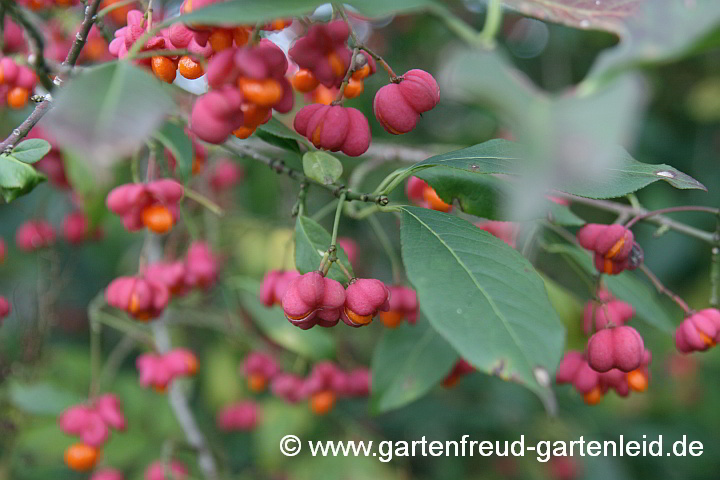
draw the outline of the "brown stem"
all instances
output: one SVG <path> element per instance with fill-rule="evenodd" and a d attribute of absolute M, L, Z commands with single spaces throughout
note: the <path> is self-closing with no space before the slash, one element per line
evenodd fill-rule
<path fill-rule="evenodd" d="M 702 206 L 679 206 L 677 207 L 671 207 L 647 212 L 636 216 L 629 221 L 625 226 L 626 228 L 630 228 L 639 221 L 655 216 L 668 213 L 691 211 L 705 212 L 720 216 L 720 209 Z"/>
<path fill-rule="evenodd" d="M 0 152 L 4 151 L 9 147 L 16 145 L 18 141 L 22 140 L 40 120 L 52 107 L 52 100 L 50 96 L 46 96 L 44 100 L 37 104 L 34 110 L 27 119 L 6 138 L 0 145 Z M 74 67 L 81 52 L 87 40 L 88 35 L 95 20 L 97 10 L 101 0 L 92 0 L 92 3 L 85 8 L 85 16 L 80 30 L 76 36 L 76 39 L 63 64 L 65 66 Z"/>
<path fill-rule="evenodd" d="M 653 284 L 658 291 L 658 292 L 667 296 L 670 298 L 684 311 L 686 315 L 691 315 L 693 311 L 682 298 L 681 298 L 676 294 L 665 287 L 663 283 L 653 274 L 647 266 L 641 264 L 640 268 L 643 272 Z"/>
<path fill-rule="evenodd" d="M 382 206 L 388 205 L 389 201 L 387 196 L 383 195 L 364 193 L 359 193 L 349 190 L 345 185 L 331 184 L 330 185 L 319 183 L 307 177 L 300 171 L 287 166 L 282 160 L 274 159 L 266 156 L 245 145 L 235 145 L 226 143 L 220 147 L 235 155 L 251 158 L 266 164 L 277 173 L 286 175 L 292 179 L 302 183 L 311 183 L 326 189 L 330 191 L 335 197 L 339 198 L 344 194 L 347 201 L 358 201 L 372 203 Z"/>
<path fill-rule="evenodd" d="M 402 80 L 402 76 L 397 76 L 387 62 L 381 56 L 370 49 L 364 45 L 358 45 L 357 47 L 367 53 L 377 61 L 381 64 L 388 74 L 392 83 L 398 83 Z"/>
<path fill-rule="evenodd" d="M 341 104 L 344 96 L 344 92 L 349 82 L 351 76 L 354 72 L 356 67 L 356 58 L 360 49 L 354 47 L 352 54 L 349 66 L 344 77 L 335 100 L 330 105 L 336 105 Z"/>
<path fill-rule="evenodd" d="M 9 13 L 13 18 L 25 31 L 28 35 L 31 52 L 34 58 L 32 62 L 35 71 L 41 84 L 49 92 L 53 90 L 54 85 L 50 77 L 50 71 L 44 57 L 44 38 L 32 22 L 28 20 L 22 10 L 15 5 L 11 3 Z"/>

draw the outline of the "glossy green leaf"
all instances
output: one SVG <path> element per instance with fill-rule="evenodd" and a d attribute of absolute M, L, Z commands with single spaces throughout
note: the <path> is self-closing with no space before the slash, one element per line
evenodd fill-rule
<path fill-rule="evenodd" d="M 642 280 L 635 272 L 626 271 L 617 275 L 603 275 L 603 282 L 614 296 L 633 305 L 636 311 L 636 316 L 644 322 L 665 332 L 671 332 L 674 328 L 674 324 L 670 310 L 660 303 L 660 297 L 650 285 Z M 555 244 L 545 247 L 547 251 L 553 254 L 561 255 L 580 268 L 589 279 L 597 273 L 591 257 L 586 251 L 575 245 L 565 244 Z"/>
<path fill-rule="evenodd" d="M 457 351 L 460 355 L 481 371 L 524 385 L 539 396 L 549 411 L 555 410 L 554 396 L 550 387 L 552 375 L 562 355 L 565 331 L 550 303 L 542 280 L 529 262 L 516 251 L 500 240 L 455 216 L 417 207 L 403 207 L 401 234 L 403 260 L 410 280 L 417 290 L 419 305 L 433 326 Z"/>
<path fill-rule="evenodd" d="M 315 328 L 308 330 L 303 330 L 293 325 L 285 318 L 282 308 L 278 306 L 270 308 L 266 307 L 258 300 L 257 295 L 243 291 L 239 291 L 240 299 L 243 308 L 247 310 L 257 326 L 273 341 L 287 349 L 311 360 L 318 360 L 332 358 L 335 353 L 335 346 L 334 341 L 328 330 L 320 328 Z"/>
<path fill-rule="evenodd" d="M 176 162 L 175 171 L 184 182 L 188 181 L 191 175 L 194 152 L 192 142 L 182 126 L 169 121 L 156 131 L 153 135 L 163 146 L 171 152 L 174 157 Z"/>
<path fill-rule="evenodd" d="M 620 146 L 613 147 L 614 157 L 613 165 L 601 170 L 597 176 L 579 176 L 569 180 L 560 180 L 552 186 L 563 192 L 590 198 L 614 198 L 624 196 L 657 181 L 664 181 L 679 189 L 706 189 L 701 183 L 688 175 L 668 165 L 662 164 L 647 164 L 639 162 Z M 523 152 L 523 147 L 517 143 L 499 139 L 495 139 L 477 145 L 431 157 L 410 167 L 408 171 L 414 173 L 430 167 L 442 166 L 479 174 L 495 174 L 522 175 L 527 172 L 529 159 Z"/>
<path fill-rule="evenodd" d="M 23 141 L 15 147 L 13 149 L 11 155 L 14 158 L 24 163 L 32 164 L 42 159 L 51 149 L 51 145 L 46 140 L 40 139 L 29 139 Z"/>
<path fill-rule="evenodd" d="M 269 144 L 297 153 L 301 152 L 298 144 L 304 144 L 307 148 L 312 148 L 311 144 L 304 138 L 286 126 L 280 121 L 273 116 L 268 122 L 257 127 L 256 131 L 256 135 Z"/>
<path fill-rule="evenodd" d="M 371 366 L 372 374 L 371 410 L 375 413 L 380 413 L 401 407 L 423 396 L 448 374 L 458 357 L 456 353 L 443 337 L 430 326 L 427 320 L 421 314 L 415 326 L 405 322 L 397 328 L 386 330 L 374 350 Z"/>
<path fill-rule="evenodd" d="M 299 216 L 296 221 L 295 238 L 295 259 L 297 270 L 303 274 L 312 271 L 317 270 L 324 255 L 331 243 L 331 235 L 319 224 L 310 218 L 305 216 Z M 342 283 L 346 283 L 348 279 L 337 265 L 333 264 L 328 273 L 328 277 L 336 280 Z M 352 275 L 353 271 L 347 256 L 341 246 L 337 244 L 337 256 L 339 260 Z"/>
<path fill-rule="evenodd" d="M 39 173 L 31 166 L 17 160 L 12 156 L 1 155 L 0 158 L 0 194 L 4 199 L 8 203 L 17 198 L 30 192 L 40 183 L 46 180 L 45 176 Z"/>
<path fill-rule="evenodd" d="M 603 53 L 599 58 L 591 73 L 595 75 L 641 63 L 657 63 L 676 58 L 690 49 L 712 31 L 720 21 L 720 3 L 713 1 L 684 2 L 671 0 L 503 0 L 504 4 L 524 14 L 545 21 L 557 22 L 577 28 L 608 31 L 617 34 L 620 38 L 619 44 Z"/>
<path fill-rule="evenodd" d="M 306 176 L 311 179 L 323 185 L 330 185 L 336 182 L 341 176 L 343 172 L 343 167 L 341 162 L 334 156 L 324 151 L 306 152 L 303 156 L 303 169 Z"/>
<path fill-rule="evenodd" d="M 17 408 L 29 413 L 36 415 L 57 415 L 70 406 L 82 401 L 82 397 L 74 393 L 48 383 L 28 384 L 23 384 L 16 382 L 12 382 L 9 386 L 9 398 L 11 403 Z"/>
<path fill-rule="evenodd" d="M 178 20 L 209 25 L 242 24 L 252 24 L 276 19 L 306 15 L 311 13 L 318 7 L 328 2 L 321 0 L 273 0 L 269 2 L 265 0 L 235 0 L 226 2 L 213 4 L 203 9 L 199 9 L 174 20 Z M 418 11 L 432 4 L 432 0 L 395 0 L 391 2 L 384 0 L 347 0 L 342 3 L 355 9 L 363 15 L 371 17 L 380 17 L 402 12 Z"/>
<path fill-rule="evenodd" d="M 67 82 L 57 95 L 54 106 L 43 119 L 41 124 L 64 147 L 73 149 L 81 153 L 96 166 L 107 166 L 120 157 L 133 153 L 162 123 L 165 117 L 174 108 L 174 103 L 165 86 L 146 70 L 135 66 L 127 62 L 121 61 L 88 68 Z"/>

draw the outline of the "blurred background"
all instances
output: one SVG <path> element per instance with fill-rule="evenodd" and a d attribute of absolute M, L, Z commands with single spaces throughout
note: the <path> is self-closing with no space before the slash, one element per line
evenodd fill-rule
<path fill-rule="evenodd" d="M 649 390 L 626 399 L 610 394 L 597 406 L 586 406 L 570 386 L 556 387 L 559 405 L 558 417 L 549 417 L 535 396 L 521 387 L 476 373 L 466 376 L 452 390 L 436 386 L 428 396 L 390 413 L 370 416 L 366 399 L 343 401 L 327 417 L 315 417 L 305 404 L 289 405 L 267 394 L 257 397 L 263 418 L 253 433 L 221 433 L 215 426 L 215 414 L 226 404 L 252 396 L 237 368 L 257 340 L 247 307 L 240 308 L 241 291 L 252 291 L 268 269 L 292 265 L 291 238 L 295 220 L 289 214 L 298 192 L 296 183 L 249 159 L 238 159 L 245 171 L 244 182 L 214 199 L 228 210 L 222 221 L 202 209 L 189 209 L 185 218 L 224 256 L 221 282 L 211 293 L 183 298 L 184 326 L 172 330 L 174 342 L 197 352 L 201 367 L 195 379 L 183 381 L 196 416 L 221 464 L 239 479 L 545 479 L 715 479 L 720 465 L 720 383 L 720 357 L 717 350 L 685 357 L 677 355 L 670 335 L 636 323 L 655 358 Z M 92 217 L 106 232 L 100 240 L 73 247 L 61 241 L 46 251 L 28 254 L 14 248 L 14 230 L 29 218 L 44 218 L 59 228 L 63 217 L 75 209 L 70 191 L 48 182 L 10 205 L 0 205 L 0 234 L 9 245 L 6 262 L 0 267 L 0 291 L 13 303 L 13 312 L 0 329 L 0 480 L 85 479 L 64 466 L 61 455 L 71 440 L 57 429 L 56 418 L 63 409 L 86 398 L 91 377 L 87 306 L 114 277 L 134 271 L 144 236 L 125 232 L 118 218 L 105 212 L 100 191 Z M 720 206 L 720 49 L 684 57 L 666 65 L 641 68 L 648 103 L 636 126 L 637 134 L 629 150 L 641 162 L 669 164 L 703 182 L 709 192 L 676 190 L 660 181 L 637 193 L 637 200 L 649 210 L 677 205 Z M 528 443 L 544 440 L 642 438 L 663 434 L 668 443 L 686 436 L 706 446 L 702 457 L 579 458 L 539 463 L 533 458 L 469 458 L 435 457 L 397 458 L 385 465 L 374 458 L 283 458 L 276 444 L 288 432 L 305 439 L 457 440 L 466 434 L 477 440 L 515 440 L 523 433 Z M 164 395 L 139 387 L 134 359 L 145 347 L 124 339 L 123 333 L 105 327 L 102 337 L 102 354 L 115 356 L 103 370 L 101 387 L 122 397 L 129 426 L 125 433 L 113 435 L 104 451 L 103 461 L 139 480 L 146 465 L 160 457 L 169 440 L 183 437 Z M 546 23 L 506 12 L 498 47 L 540 89 L 559 94 L 584 79 L 599 54 L 617 43 L 615 35 Z M 462 45 L 439 18 L 421 14 L 362 22 L 370 43 L 398 72 L 417 67 L 439 75 L 443 60 Z M 641 224 L 633 230 L 645 250 L 645 263 L 692 307 L 705 308 L 709 294 L 710 250 L 705 244 L 670 231 L 656 238 L 656 228 Z M 473 145 L 507 133 L 491 110 L 454 101 L 443 101 L 400 141 L 407 145 L 445 149 Z M 366 224 L 344 218 L 340 235 L 353 238 L 360 247 L 354 270 L 360 275 L 392 282 L 389 260 Z M 366 329 L 335 328 L 331 335 L 341 364 L 368 365 L 384 326 L 376 322 Z M 585 299 L 554 283 L 548 291 L 568 330 L 568 346 L 584 344 L 580 324 Z M 469 0 L 450 4 L 456 13 L 479 31 L 483 26 L 485 3 Z M 303 372 L 313 361 L 271 346 L 285 368 Z M 31 111 L 14 112 L 0 108 L 0 136 L 5 136 Z M 195 188 L 211 195 L 207 173 L 224 152 L 211 150 L 207 171 L 193 178 Z M 685 222 L 712 232 L 716 226 L 710 216 L 689 213 L 681 215 Z M 399 164 L 389 163 L 366 177 L 363 184 L 367 192 Z M 572 210 L 589 221 L 612 222 L 615 218 L 578 205 Z M 393 215 L 379 218 L 399 251 L 399 229 Z M 189 465 L 195 478 L 200 478 L 193 452 L 179 446 L 173 453 Z M 309 212 L 316 212 L 330 200 L 326 192 L 310 191 Z M 347 102 L 372 116 L 372 93 Z M 371 121 L 374 143 L 397 141 Z M 115 166 L 116 184 L 131 178 L 127 161 Z M 191 238 L 180 231 L 167 241 L 181 251 Z M 365 92 L 373 92 L 385 83 L 379 74 L 366 80 Z M 67 26 L 77 24 L 79 11 L 65 12 Z M 346 173 L 363 160 L 343 159 Z M 392 201 L 405 202 L 402 190 L 396 189 Z M 332 227 L 331 214 L 319 220 L 327 229 Z M 681 312 L 667 303 L 678 323 Z M 166 2 L 169 12 L 178 3 Z"/>

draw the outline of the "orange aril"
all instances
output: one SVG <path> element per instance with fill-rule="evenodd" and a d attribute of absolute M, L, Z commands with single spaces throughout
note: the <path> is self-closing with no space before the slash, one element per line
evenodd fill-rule
<path fill-rule="evenodd" d="M 361 80 L 356 80 L 351 78 L 345 88 L 344 93 L 343 91 L 345 97 L 350 99 L 358 96 L 363 93 L 364 89 L 364 82 Z"/>
<path fill-rule="evenodd" d="M 602 400 L 603 396 L 602 390 L 598 385 L 588 392 L 584 394 L 583 398 L 586 404 L 591 405 L 596 405 Z"/>
<path fill-rule="evenodd" d="M 632 371 L 627 374 L 627 378 L 628 386 L 634 391 L 639 392 L 643 392 L 647 390 L 648 386 L 648 379 L 646 375 L 641 371 L 636 369 Z"/>
<path fill-rule="evenodd" d="M 255 129 L 256 128 L 251 128 L 243 126 L 242 126 L 232 132 L 237 138 L 241 139 L 245 139 L 252 135 L 254 133 Z"/>
<path fill-rule="evenodd" d="M 240 106 L 243 113 L 243 125 L 248 128 L 253 129 L 264 122 L 267 117 L 269 109 L 268 107 L 262 107 L 253 103 L 245 103 Z"/>
<path fill-rule="evenodd" d="M 173 61 L 166 57 L 160 56 L 154 56 L 151 60 L 151 65 L 153 73 L 160 79 L 168 83 L 173 83 L 176 76 L 177 67 Z"/>
<path fill-rule="evenodd" d="M 283 97 L 283 88 L 279 81 L 270 78 L 259 80 L 241 77 L 238 82 L 245 99 L 260 106 L 270 107 L 278 102 Z"/>
<path fill-rule="evenodd" d="M 83 443 L 77 443 L 72 445 L 65 450 L 64 457 L 65 462 L 71 469 L 83 472 L 91 470 L 95 465 L 100 455 L 100 453 L 98 449 Z"/>
<path fill-rule="evenodd" d="M 380 319 L 387 328 L 395 328 L 401 323 L 404 318 L 404 314 L 400 311 L 391 310 L 386 312 L 379 312 L 378 315 Z"/>
<path fill-rule="evenodd" d="M 256 393 L 260 393 L 266 389 L 268 383 L 268 379 L 264 375 L 258 374 L 251 374 L 248 378 L 248 386 L 251 391 Z"/>
<path fill-rule="evenodd" d="M 444 212 L 449 212 L 452 208 L 452 206 L 444 202 L 438 195 L 436 191 L 433 188 L 429 187 L 423 190 L 423 198 L 428 204 L 431 209 Z"/>
<path fill-rule="evenodd" d="M 365 64 L 354 72 L 353 73 L 351 77 L 352 78 L 356 80 L 361 80 L 368 77 L 370 75 L 371 69 L 369 65 Z"/>
<path fill-rule="evenodd" d="M 355 323 L 358 324 L 365 325 L 371 323 L 374 315 L 360 315 L 346 308 L 345 308 L 344 312 L 347 317 Z"/>
<path fill-rule="evenodd" d="M 324 415 L 331 411 L 335 403 L 336 396 L 334 392 L 327 390 L 313 394 L 310 399 L 310 407 L 313 413 L 317 415 Z"/>
<path fill-rule="evenodd" d="M 336 53 L 332 52 L 327 55 L 327 59 L 330 64 L 331 69 L 334 75 L 338 77 L 344 76 L 346 71 L 346 66 L 342 59 L 341 59 Z"/>
<path fill-rule="evenodd" d="M 8 91 L 7 96 L 7 102 L 10 107 L 14 109 L 20 109 L 24 108 L 27 104 L 30 97 L 30 92 L 28 89 L 21 87 L 14 87 Z"/>
<path fill-rule="evenodd" d="M 214 52 L 219 52 L 232 47 L 233 41 L 233 33 L 229 30 L 217 28 L 210 35 L 208 40 Z"/>
<path fill-rule="evenodd" d="M 306 69 L 299 69 L 294 75 L 291 82 L 294 88 L 299 92 L 303 93 L 307 93 L 313 90 L 318 86 L 318 82 L 314 75 L 310 70 Z"/>
<path fill-rule="evenodd" d="M 201 64 L 188 56 L 182 56 L 178 62 L 178 70 L 183 77 L 193 80 L 199 78 L 204 74 L 204 70 Z"/>
<path fill-rule="evenodd" d="M 143 224 L 152 232 L 158 234 L 164 234 L 171 230 L 174 222 L 173 216 L 169 209 L 162 205 L 157 204 L 146 207 L 142 212 L 141 216 Z"/>

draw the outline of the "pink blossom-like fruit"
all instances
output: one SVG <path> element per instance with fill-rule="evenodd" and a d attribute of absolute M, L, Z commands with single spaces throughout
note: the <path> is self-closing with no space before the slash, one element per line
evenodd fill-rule
<path fill-rule="evenodd" d="M 65 410 L 58 419 L 58 424 L 61 430 L 67 434 L 79 436 L 82 442 L 93 447 L 100 447 L 107 441 L 110 432 L 108 427 L 99 413 L 94 408 L 82 405 L 76 405 Z"/>
<path fill-rule="evenodd" d="M 198 362 L 196 357 L 190 350 L 179 348 L 170 351 L 164 354 L 146 353 L 139 356 L 136 361 L 136 366 L 139 373 L 139 381 L 141 386 L 146 387 L 152 387 L 158 391 L 163 392 L 174 378 L 178 376 L 192 376 L 196 374 L 198 367 Z"/>
<path fill-rule="evenodd" d="M 358 368 L 344 374 L 345 376 L 345 381 L 341 383 L 341 387 L 337 393 L 341 396 L 350 397 L 365 397 L 369 395 L 371 386 L 371 376 L 370 371 L 366 368 Z"/>
<path fill-rule="evenodd" d="M 225 431 L 252 431 L 257 425 L 260 414 L 258 405 L 251 401 L 245 401 L 236 403 L 223 408 L 218 414 L 216 418 L 216 422 L 219 429 Z"/>
<path fill-rule="evenodd" d="M 138 320 L 147 321 L 160 315 L 169 303 L 170 293 L 166 286 L 154 280 L 135 277 L 118 277 L 110 283 L 106 290 L 105 295 L 107 303 L 114 307 L 125 311 Z"/>
<path fill-rule="evenodd" d="M 617 274 L 624 270 L 637 268 L 642 262 L 643 256 L 641 247 L 634 242 L 634 236 L 630 230 L 619 224 L 606 225 L 600 224 L 587 224 L 577 232 L 577 239 L 581 246 L 595 253 L 595 265 L 598 271 L 607 274 Z"/>
<path fill-rule="evenodd" d="M 403 286 L 389 286 L 389 310 L 385 312 L 379 312 L 379 317 L 387 328 L 396 328 L 406 317 L 409 324 L 415 324 L 417 319 L 418 309 L 417 295 L 414 289 Z"/>
<path fill-rule="evenodd" d="M 73 245 L 78 245 L 91 238 L 99 238 L 101 235 L 101 230 L 96 230 L 91 233 L 88 217 L 82 212 L 74 212 L 69 214 L 63 219 L 62 228 L 64 237 L 67 242 Z"/>
<path fill-rule="evenodd" d="M 502 240 L 514 249 L 516 245 L 516 241 L 519 229 L 518 224 L 513 222 L 497 221 L 483 221 L 474 224 L 480 229 L 485 231 Z"/>
<path fill-rule="evenodd" d="M 633 306 L 623 301 L 612 298 L 609 293 L 600 294 L 601 302 L 591 300 L 584 306 L 583 321 L 584 331 L 586 335 L 590 335 L 594 331 L 600 331 L 610 324 L 617 326 L 623 325 L 632 318 L 635 313 Z"/>
<path fill-rule="evenodd" d="M 156 233 L 164 233 L 153 226 L 150 222 L 147 214 L 152 210 L 156 210 L 161 206 L 171 218 L 170 228 L 178 219 L 178 204 L 184 194 L 184 187 L 176 181 L 168 179 L 161 179 L 146 184 L 136 183 L 122 185 L 113 189 L 109 194 L 106 200 L 107 207 L 114 213 L 120 216 L 126 229 L 130 231 L 137 231 L 146 226 Z"/>
<path fill-rule="evenodd" d="M 334 326 L 338 321 L 345 302 L 345 290 L 339 282 L 322 276 L 320 272 L 315 271 L 299 276 L 291 281 L 282 300 L 282 305 L 286 318 L 295 325 L 303 329 L 309 329 L 317 324 L 324 327 Z"/>
<path fill-rule="evenodd" d="M 720 309 L 709 308 L 695 313 L 686 318 L 677 328 L 674 335 L 675 343 L 677 350 L 682 353 L 689 353 L 695 351 L 704 351 L 715 346 L 720 338 Z"/>
<path fill-rule="evenodd" d="M 11 305 L 7 299 L 3 296 L 0 296 L 0 325 L 2 325 L 2 323 L 7 316 L 11 313 Z"/>
<path fill-rule="evenodd" d="M 375 279 L 354 279 L 347 288 L 345 304 L 341 316 L 342 320 L 349 326 L 356 327 L 367 325 L 372 322 L 373 317 L 380 311 L 388 311 L 390 307 L 389 304 L 389 291 L 385 284 L 379 280 Z"/>
<path fill-rule="evenodd" d="M 166 262 L 162 261 L 153 263 L 147 266 L 143 273 L 144 278 L 160 283 L 166 286 L 172 295 L 182 295 L 186 293 L 188 289 L 185 283 L 187 273 L 185 263 L 181 261 Z"/>
<path fill-rule="evenodd" d="M 232 160 L 226 159 L 220 159 L 215 164 L 210 176 L 209 183 L 213 190 L 218 191 L 222 191 L 230 189 L 242 181 L 244 174 L 242 167 Z"/>
<path fill-rule="evenodd" d="M 95 409 L 106 424 L 116 430 L 123 431 L 126 429 L 126 420 L 123 411 L 122 403 L 116 395 L 108 393 L 99 396 L 94 400 L 93 405 Z"/>
<path fill-rule="evenodd" d="M 125 58 L 135 42 L 139 40 L 146 32 L 146 23 L 144 17 L 144 13 L 138 10 L 131 10 L 127 15 L 127 25 L 115 31 L 114 38 L 109 45 L 108 49 L 111 55 L 120 59 Z M 159 35 L 155 35 L 143 45 L 142 51 L 161 49 L 165 47 L 165 39 Z"/>
<path fill-rule="evenodd" d="M 474 371 L 475 369 L 471 364 L 464 359 L 460 358 L 453 366 L 453 367 L 446 377 L 443 379 L 442 383 L 443 387 L 447 388 L 451 388 L 457 384 L 462 377 Z"/>
<path fill-rule="evenodd" d="M 607 328 L 597 332 L 589 340 L 587 346 L 587 357 L 589 365 L 596 371 L 603 373 L 615 368 L 627 373 L 640 367 L 645 349 L 642 337 L 634 328 L 627 326 L 618 326 L 620 327 Z"/>
<path fill-rule="evenodd" d="M 306 398 L 302 389 L 304 382 L 303 378 L 289 373 L 281 372 L 276 375 L 272 380 L 270 386 L 273 395 L 284 400 L 289 403 L 296 403 Z"/>
<path fill-rule="evenodd" d="M 582 352 L 574 351 L 568 351 L 564 356 L 559 365 L 556 371 L 556 384 L 570 383 L 580 393 L 584 395 L 590 392 L 599 385 L 599 373 L 593 370 L 589 365 Z"/>
<path fill-rule="evenodd" d="M 399 83 L 391 83 L 378 90 L 373 103 L 373 110 L 378 121 L 388 133 L 397 135 L 406 133 L 414 129 L 422 113 L 431 110 L 439 102 L 440 92 L 436 81 L 428 72 L 414 68 L 403 75 Z"/>
<path fill-rule="evenodd" d="M 310 70 L 318 81 L 318 82 L 327 87 L 339 86 L 350 64 L 352 53 L 347 46 L 347 40 L 350 33 L 348 25 L 341 19 L 324 24 L 314 24 L 308 31 L 306 35 L 297 39 L 289 51 L 289 56 L 300 68 Z"/>
<path fill-rule="evenodd" d="M 144 480 L 170 480 L 171 478 L 174 480 L 185 480 L 189 474 L 187 467 L 182 463 L 178 461 L 172 460 L 169 466 L 169 470 L 172 476 L 166 476 L 165 472 L 166 466 L 162 461 L 157 461 L 151 464 L 146 470 L 144 474 Z"/>
<path fill-rule="evenodd" d="M 187 286 L 209 289 L 216 282 L 218 274 L 218 260 L 207 243 L 200 241 L 196 241 L 191 244 L 186 255 L 185 265 L 186 275 L 185 282 Z"/>
<path fill-rule="evenodd" d="M 104 468 L 95 471 L 90 478 L 90 480 L 124 480 L 124 476 L 119 470 L 108 468 Z"/>
<path fill-rule="evenodd" d="M 191 115 L 190 126 L 193 133 L 206 142 L 217 144 L 224 142 L 232 132 L 242 126 L 244 121 L 242 109 L 243 97 L 240 91 L 233 86 L 227 85 L 219 89 L 212 90 L 199 98 L 194 104 Z"/>
<path fill-rule="evenodd" d="M 55 230 L 48 222 L 40 220 L 32 220 L 26 222 L 19 227 L 16 232 L 15 239 L 17 247 L 21 250 L 28 252 L 48 247 L 55 243 L 56 237 Z"/>
<path fill-rule="evenodd" d="M 304 107 L 296 114 L 294 121 L 294 127 L 297 132 L 310 140 L 316 147 L 335 152 L 340 151 L 349 156 L 359 156 L 366 152 L 370 145 L 371 135 L 367 119 L 359 110 L 349 107 L 344 107 L 337 105 L 324 105 L 315 103 Z"/>
<path fill-rule="evenodd" d="M 351 238 L 347 237 L 337 237 L 337 245 L 341 247 L 346 254 L 350 263 L 354 264 L 357 257 L 358 247 L 357 242 Z"/>
<path fill-rule="evenodd" d="M 245 376 L 250 377 L 257 375 L 261 376 L 266 380 L 270 380 L 281 371 L 280 367 L 273 357 L 266 353 L 257 351 L 253 351 L 246 356 L 242 364 L 242 371 Z"/>
<path fill-rule="evenodd" d="M 300 276 L 299 272 L 293 270 L 289 271 L 279 270 L 271 270 L 264 276 L 259 293 L 259 298 L 262 303 L 268 307 L 281 303 L 288 286 L 292 280 Z"/>
<path fill-rule="evenodd" d="M 304 381 L 302 387 L 302 396 L 306 398 L 318 393 L 325 391 L 331 391 L 335 393 L 341 392 L 346 386 L 346 374 L 338 368 L 336 364 L 328 361 L 324 361 L 315 364 L 309 375 Z"/>

